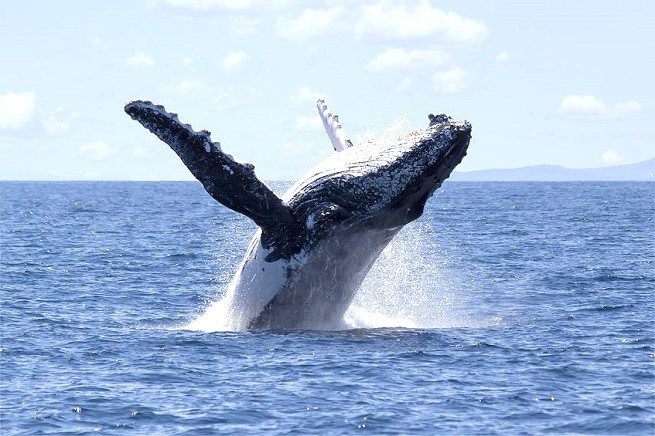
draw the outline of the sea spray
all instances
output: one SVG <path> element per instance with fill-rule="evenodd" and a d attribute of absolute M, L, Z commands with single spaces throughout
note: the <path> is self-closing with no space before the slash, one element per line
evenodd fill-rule
<path fill-rule="evenodd" d="M 206 332 L 213 332 L 232 331 L 229 320 L 229 306 L 226 298 L 224 297 L 216 301 L 211 302 L 208 308 L 197 318 L 184 327 L 182 329 L 194 330 Z"/>
<path fill-rule="evenodd" d="M 468 300 L 462 292 L 461 278 L 450 268 L 449 251 L 441 248 L 435 241 L 434 231 L 428 223 L 419 221 L 411 224 L 401 231 L 383 252 L 367 276 L 344 319 L 343 329 L 399 327 L 406 328 L 442 328 L 480 325 L 481 321 L 472 319 L 465 309 Z M 224 296 L 212 302 L 200 316 L 187 325 L 185 329 L 213 332 L 234 330 L 228 299 Z"/>
<path fill-rule="evenodd" d="M 450 275 L 448 254 L 435 243 L 430 226 L 424 222 L 419 221 L 409 225 L 401 231 L 383 252 L 369 273 L 346 316 L 347 322 L 353 327 L 389 327 L 432 328 L 459 326 L 469 323 L 458 309 L 459 296 L 461 287 L 457 276 Z"/>

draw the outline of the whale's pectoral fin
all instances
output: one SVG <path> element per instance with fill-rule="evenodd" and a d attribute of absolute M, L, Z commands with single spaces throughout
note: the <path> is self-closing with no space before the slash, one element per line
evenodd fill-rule
<path fill-rule="evenodd" d="M 331 113 L 323 99 L 319 99 L 317 102 L 318 111 L 334 149 L 338 152 L 353 146 L 352 142 L 347 137 L 339 121 L 338 116 Z"/>
<path fill-rule="evenodd" d="M 250 218 L 262 228 L 262 245 L 266 248 L 273 248 L 268 260 L 273 260 L 288 256 L 298 243 L 295 237 L 297 225 L 289 208 L 275 193 L 256 177 L 253 165 L 235 161 L 232 157 L 221 150 L 220 144 L 211 141 L 210 132 L 204 130 L 196 132 L 189 125 L 181 123 L 176 114 L 166 112 L 165 107 L 146 101 L 135 101 L 125 105 L 125 111 L 172 148 L 191 172 L 202 184 L 207 192 L 216 200 L 225 206 Z"/>

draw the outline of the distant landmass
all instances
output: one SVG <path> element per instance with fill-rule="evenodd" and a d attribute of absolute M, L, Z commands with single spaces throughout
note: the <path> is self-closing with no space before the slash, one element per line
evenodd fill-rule
<path fill-rule="evenodd" d="M 453 172 L 449 179 L 455 181 L 655 181 L 655 158 L 643 162 L 632 164 L 609 167 L 582 169 L 571 169 L 556 165 L 541 165 L 510 169 L 496 169 L 461 172 Z"/>

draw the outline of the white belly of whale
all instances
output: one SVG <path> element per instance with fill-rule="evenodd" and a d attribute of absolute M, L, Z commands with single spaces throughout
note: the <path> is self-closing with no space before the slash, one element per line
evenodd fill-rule
<path fill-rule="evenodd" d="M 187 328 L 208 331 L 239 331 L 253 327 L 253 322 L 259 322 L 254 326 L 260 328 L 332 330 L 346 326 L 343 317 L 362 282 L 381 251 L 385 248 L 399 229 L 369 230 L 346 232 L 337 238 L 328 238 L 320 243 L 308 254 L 304 252 L 288 261 L 265 262 L 269 250 L 263 249 L 259 241 L 260 231 L 255 234 L 246 255 L 228 288 L 225 297 L 211 306 L 201 317 L 191 323 Z M 266 307 L 273 299 L 273 307 Z"/>

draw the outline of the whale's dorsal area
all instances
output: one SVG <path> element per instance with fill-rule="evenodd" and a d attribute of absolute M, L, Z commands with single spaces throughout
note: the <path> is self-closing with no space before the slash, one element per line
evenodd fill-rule
<path fill-rule="evenodd" d="M 421 216 L 427 200 L 465 156 L 471 135 L 471 124 L 454 120 L 446 115 L 429 115 L 429 126 L 391 140 L 353 145 L 345 133 L 337 116 L 331 113 L 323 100 L 318 100 L 317 109 L 335 153 L 313 168 L 281 198 L 256 177 L 253 165 L 238 162 L 223 151 L 220 144 L 212 141 L 207 130 L 196 131 L 160 106 L 147 101 L 135 101 L 125 105 L 125 111 L 171 147 L 213 198 L 225 206 L 250 218 L 260 227 L 228 289 L 225 299 L 228 309 L 228 329 L 331 329 L 343 324 L 343 317 L 364 278 L 383 249 L 404 225 Z"/>

